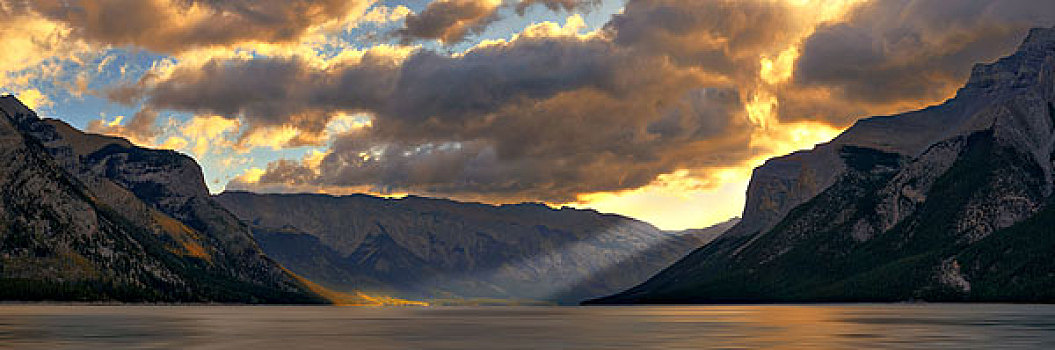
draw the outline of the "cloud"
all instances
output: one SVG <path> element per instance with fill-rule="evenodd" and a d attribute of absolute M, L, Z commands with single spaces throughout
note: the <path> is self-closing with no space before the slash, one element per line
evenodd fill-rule
<path fill-rule="evenodd" d="M 342 25 L 353 25 L 376 0 L 303 0 L 299 1 L 269 0 L 260 1 L 228 0 L 0 0 L 0 16 L 5 19 L 0 25 L 0 46 L 5 50 L 0 59 L 0 91 L 40 93 L 41 103 L 53 99 L 65 103 L 67 98 L 80 99 L 97 93 L 91 86 L 104 76 L 104 72 L 119 53 L 144 49 L 177 56 L 166 59 L 175 62 L 192 61 L 194 56 L 246 54 L 233 51 L 246 46 L 263 54 L 281 50 L 315 53 L 315 47 L 305 43 L 333 33 Z M 100 123 L 94 123 L 97 130 L 122 135 L 145 142 L 152 139 L 145 128 L 121 129 L 104 129 Z M 391 10 L 390 18 L 408 10 L 402 6 Z M 135 96 L 126 96 L 125 102 L 131 102 Z M 148 120 L 130 117 L 129 121 Z M 126 66 L 120 68 L 122 78 Z M 115 90 L 108 97 L 118 96 Z"/>
<path fill-rule="evenodd" d="M 1055 25 L 1055 3 L 1023 0 L 988 1 L 892 0 L 871 1 L 855 9 L 847 21 L 820 27 L 803 45 L 802 54 L 796 65 L 794 80 L 799 89 L 785 92 L 782 118 L 825 118 L 844 125 L 862 113 L 890 113 L 940 101 L 949 97 L 966 79 L 973 64 L 994 60 L 1009 53 L 1020 43 L 1029 27 Z"/>
<path fill-rule="evenodd" d="M 365 52 L 359 59 L 329 67 L 320 68 L 298 57 L 210 59 L 199 65 L 180 65 L 160 78 L 155 74 L 149 74 L 136 84 L 116 86 L 108 92 L 112 100 L 132 105 L 141 101 L 151 108 L 187 111 L 199 115 L 218 115 L 230 118 L 245 118 L 247 122 L 247 134 L 265 128 L 291 126 L 302 132 L 304 140 L 316 139 L 324 132 L 328 122 L 340 111 L 354 111 L 358 109 L 377 108 L 388 103 L 387 99 L 397 82 L 400 58 L 392 56 L 393 52 L 383 47 Z"/>
<path fill-rule="evenodd" d="M 588 9 L 596 5 L 600 4 L 601 0 L 521 0 L 517 2 L 513 2 L 498 0 L 437 0 L 428 4 L 420 14 L 406 14 L 404 27 L 395 32 L 406 43 L 416 40 L 437 40 L 446 44 L 462 42 L 469 36 L 481 33 L 490 25 L 502 18 L 500 10 L 513 6 L 517 14 L 523 16 L 528 8 L 534 5 L 541 5 L 553 11 L 563 10 L 568 12 L 579 9 Z"/>
<path fill-rule="evenodd" d="M 132 46 L 165 53 L 175 53 L 196 48 L 216 46 L 228 46 L 248 42 L 293 42 L 311 29 L 325 24 L 355 20 L 372 4 L 374 0 L 303 0 L 297 1 L 275 0 L 48 0 L 24 1 L 4 0 L 3 7 L 19 13 L 33 13 L 64 25 L 71 30 L 71 34 L 90 42 L 116 46 Z"/>
<path fill-rule="evenodd" d="M 733 74 L 743 70 L 756 70 L 760 54 L 770 54 L 777 50 L 782 50 L 793 42 L 811 23 L 800 8 L 782 1 L 709 1 L 687 0 L 654 0 L 650 1 L 628 1 L 623 13 L 615 15 L 605 28 L 612 32 L 616 43 L 637 48 L 645 53 L 663 54 L 680 65 L 692 66 L 721 74 Z"/>
<path fill-rule="evenodd" d="M 37 110 L 38 108 L 51 106 L 55 103 L 40 91 L 36 89 L 26 89 L 17 94 L 18 98 L 28 107 L 33 110 Z"/>
<path fill-rule="evenodd" d="M 556 11 L 563 10 L 569 12 L 579 9 L 588 9 L 592 6 L 598 5 L 603 1 L 599 0 L 521 0 L 516 6 L 516 12 L 520 15 L 524 15 L 527 9 L 528 8 L 534 5 L 542 5 L 552 11 Z"/>
<path fill-rule="evenodd" d="M 546 98 L 566 90 L 593 88 L 621 95 L 631 94 L 642 85 L 697 77 L 691 72 L 672 71 L 666 76 L 636 74 L 636 70 L 671 68 L 663 60 L 647 56 L 640 57 L 598 38 L 582 39 L 576 36 L 525 36 L 511 43 L 499 43 L 480 47 L 455 57 L 421 49 L 406 57 L 392 56 L 385 50 L 369 50 L 358 60 L 323 68 L 315 67 L 298 58 L 212 59 L 199 66 L 180 66 L 158 81 L 148 81 L 132 86 L 118 86 L 111 97 L 115 100 L 131 104 L 141 99 L 151 108 L 180 110 L 199 114 L 244 117 L 252 128 L 290 124 L 306 132 L 320 132 L 337 111 L 367 111 L 386 116 L 377 123 L 419 123 L 430 119 L 452 121 L 494 112 L 505 105 L 518 100 Z"/>
<path fill-rule="evenodd" d="M 376 5 L 362 17 L 362 21 L 382 24 L 399 21 L 404 19 L 413 12 L 405 6 L 401 5 L 394 7 L 390 7 L 382 5 Z"/>
<path fill-rule="evenodd" d="M 158 113 L 151 109 L 142 109 L 126 122 L 122 124 L 124 116 L 117 116 L 113 121 L 97 120 L 90 121 L 85 129 L 89 132 L 124 137 L 134 143 L 139 145 L 150 146 L 155 145 L 157 138 L 161 132 L 160 128 L 157 125 Z"/>
<path fill-rule="evenodd" d="M 339 138 L 321 164 L 321 183 L 343 186 L 371 185 L 379 192 L 396 190 L 454 195 L 462 197 L 484 194 L 492 199 L 570 201 L 579 193 L 618 190 L 643 186 L 660 174 L 681 168 L 721 164 L 735 158 L 745 135 L 742 123 L 708 120 L 708 115 L 700 110 L 740 112 L 739 99 L 734 90 L 708 93 L 689 92 L 688 104 L 694 107 L 671 112 L 657 121 L 667 122 L 661 132 L 654 130 L 657 112 L 653 104 L 662 94 L 680 90 L 675 87 L 655 86 L 632 98 L 621 98 L 591 89 L 581 89 L 531 103 L 510 105 L 495 113 L 492 122 L 485 116 L 474 118 L 466 124 L 478 126 L 460 129 L 469 136 L 452 140 L 449 135 L 457 128 L 444 128 L 424 136 L 420 129 L 379 129 L 370 135 L 393 133 L 391 137 L 375 139 L 366 134 Z M 733 119 L 727 115 L 719 115 L 724 119 Z"/>
<path fill-rule="evenodd" d="M 502 0 L 438 0 L 428 4 L 420 14 L 408 14 L 405 19 L 405 27 L 396 33 L 408 41 L 418 39 L 433 39 L 448 43 L 463 41 L 467 35 L 480 33 L 491 23 L 499 19 L 497 11 L 502 4 Z"/>
<path fill-rule="evenodd" d="M 88 61 L 97 51 L 71 34 L 71 30 L 63 25 L 32 12 L 24 11 L 18 6 L 10 1 L 0 0 L 0 15 L 4 20 L 0 22 L 0 47 L 4 53 L 0 57 L 0 91 L 20 94 L 24 98 L 40 98 L 40 106 L 48 106 L 48 101 L 55 96 L 54 92 L 39 86 L 38 82 L 50 80 L 61 72 L 61 61 Z"/>
<path fill-rule="evenodd" d="M 193 154 L 199 158 L 203 158 L 211 152 L 216 152 L 222 150 L 228 150 L 234 146 L 230 141 L 227 135 L 238 132 L 240 125 L 239 120 L 225 118 L 221 116 L 196 116 L 179 126 L 180 139 L 184 140 L 184 147 L 189 145 Z"/>
<path fill-rule="evenodd" d="M 178 72 L 146 93 L 148 103 L 158 108 L 199 108 L 198 113 L 240 114 L 251 123 L 297 123 L 312 111 L 361 111 L 375 115 L 371 127 L 337 138 L 315 172 L 294 161 L 274 162 L 256 184 L 307 183 L 319 186 L 368 187 L 378 192 L 408 191 L 461 196 L 483 196 L 489 199 L 571 201 L 580 193 L 618 190 L 643 186 L 661 174 L 685 167 L 728 165 L 743 160 L 748 130 L 739 90 L 708 75 L 674 65 L 663 56 L 638 52 L 601 36 L 586 36 L 527 28 L 526 33 L 546 33 L 554 35 L 522 35 L 509 42 L 491 43 L 454 56 L 422 50 L 395 64 L 372 64 L 370 60 L 325 71 L 315 71 L 295 61 L 270 61 L 265 69 L 254 66 L 265 62 L 230 62 L 211 64 L 192 71 L 203 79 L 185 79 Z M 330 112 L 317 114 L 318 125 L 323 125 Z M 242 82 L 219 88 L 212 87 L 225 81 Z"/>

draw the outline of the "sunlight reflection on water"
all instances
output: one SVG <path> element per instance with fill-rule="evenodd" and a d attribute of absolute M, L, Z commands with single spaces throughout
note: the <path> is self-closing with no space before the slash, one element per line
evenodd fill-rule
<path fill-rule="evenodd" d="M 567 307 L 462 307 L 398 308 L 215 306 L 70 306 L 12 305 L 0 306 L 0 349 L 108 348 L 158 349 L 177 348 L 206 349 L 318 349 L 327 348 L 392 349 L 421 348 L 435 349 L 498 348 L 520 349 L 615 348 L 656 349 L 689 348 L 973 348 L 1055 348 L 1055 305 L 922 305 L 874 305 Z"/>

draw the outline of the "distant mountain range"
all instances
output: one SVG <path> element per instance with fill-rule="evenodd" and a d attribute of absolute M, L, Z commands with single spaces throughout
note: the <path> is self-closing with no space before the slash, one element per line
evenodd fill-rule
<path fill-rule="evenodd" d="M 951 99 L 940 105 L 899 115 L 863 119 L 828 144 L 768 161 L 754 172 L 742 221 L 728 232 L 642 284 L 621 293 L 587 303 L 685 303 L 857 301 L 902 301 L 906 300 L 1036 302 L 1055 302 L 1055 207 L 1052 194 L 1055 135 L 1055 29 L 1033 29 L 1015 53 L 992 64 L 976 65 L 967 84 Z"/>
<path fill-rule="evenodd" d="M 108 301 L 269 303 L 320 303 L 328 301 L 310 290 L 310 286 L 263 255 L 251 237 L 248 227 L 210 198 L 197 163 L 183 154 L 139 148 L 122 139 L 82 133 L 59 121 L 41 119 L 13 96 L 0 96 L 0 273 L 0 300 L 77 300 Z"/>
<path fill-rule="evenodd" d="M 226 192 L 214 198 L 253 227 L 254 235 L 266 253 L 298 274 L 336 290 L 362 290 L 436 302 L 481 302 L 485 303 L 538 302 L 575 303 L 588 298 L 611 294 L 640 282 L 717 236 L 736 221 L 692 232 L 664 232 L 648 224 L 621 216 L 601 214 L 591 210 L 556 209 L 540 204 L 524 204 L 496 206 L 417 197 L 387 199 L 363 195 L 337 196 L 306 194 L 257 194 L 242 192 Z"/>
<path fill-rule="evenodd" d="M 555 209 L 539 204 L 495 206 L 416 197 L 394 200 L 363 196 L 225 194 L 210 197 L 199 166 L 185 154 L 137 147 L 124 139 L 85 133 L 55 119 L 42 119 L 15 98 L 2 95 L 0 107 L 0 300 L 52 300 L 77 301 L 273 303 L 404 303 L 391 295 L 454 303 L 573 302 L 618 292 L 643 280 L 726 230 L 733 222 L 702 230 L 665 232 L 643 222 L 588 210 Z"/>

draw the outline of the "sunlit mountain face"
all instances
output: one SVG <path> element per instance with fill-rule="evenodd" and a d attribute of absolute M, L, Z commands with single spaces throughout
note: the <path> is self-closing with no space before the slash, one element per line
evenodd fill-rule
<path fill-rule="evenodd" d="M 0 87 L 43 115 L 55 117 L 86 131 L 124 137 L 136 145 L 181 151 L 201 163 L 209 189 L 395 196 L 414 195 L 493 203 L 541 202 L 623 214 L 669 229 L 703 227 L 740 215 L 751 170 L 767 159 L 828 141 L 863 116 L 893 114 L 937 104 L 953 96 L 977 62 L 989 62 L 1012 51 L 1031 28 L 1055 25 L 1055 3 L 1039 1 L 624 0 L 226 0 L 0 0 Z"/>

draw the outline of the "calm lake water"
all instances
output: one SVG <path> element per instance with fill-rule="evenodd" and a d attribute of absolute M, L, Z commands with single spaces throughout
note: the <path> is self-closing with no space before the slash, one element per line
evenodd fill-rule
<path fill-rule="evenodd" d="M 1055 348 L 1055 307 L 1044 305 L 892 305 L 582 307 L 461 307 L 406 308 L 198 306 L 60 306 L 14 305 L 0 306 L 0 349 L 71 349 L 94 348 L 119 349 L 302 349 L 327 348 L 384 349 L 426 348 L 430 349 L 505 348 L 513 349 L 624 348 L 641 349 L 724 348 Z"/>

